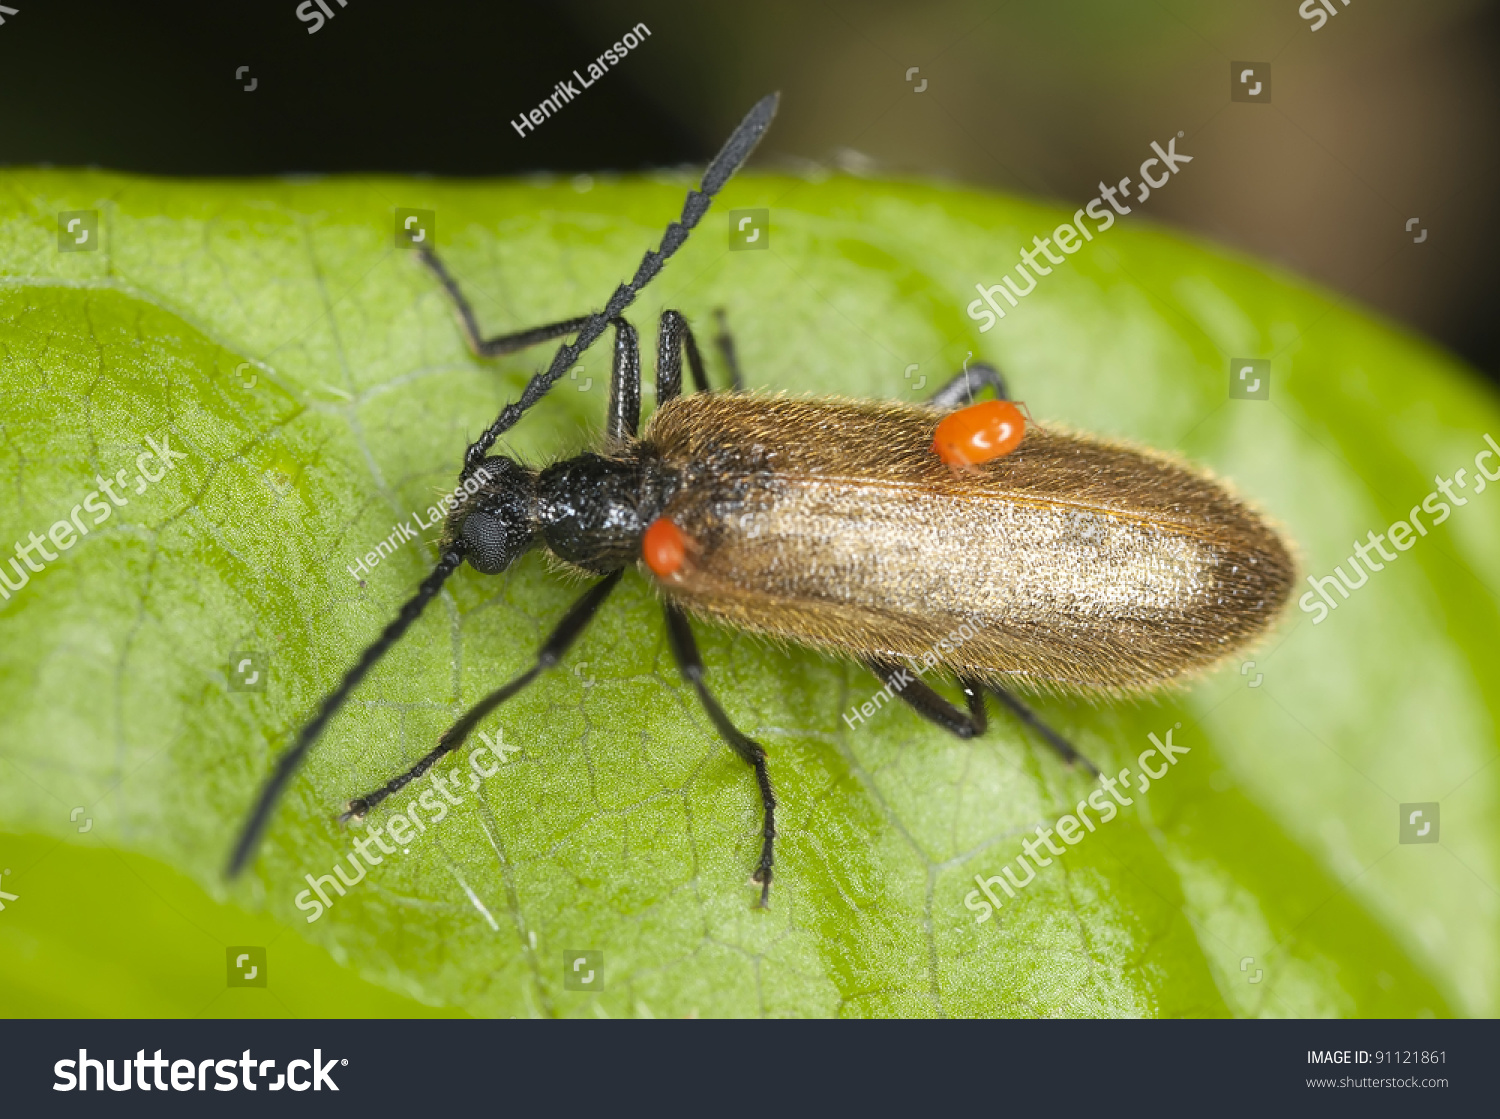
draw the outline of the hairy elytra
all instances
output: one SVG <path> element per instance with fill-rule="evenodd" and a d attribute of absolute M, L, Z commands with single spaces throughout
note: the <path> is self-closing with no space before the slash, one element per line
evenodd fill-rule
<path fill-rule="evenodd" d="M 1289 597 L 1296 571 L 1287 548 L 1265 520 L 1210 477 L 1157 453 L 1033 424 L 1012 453 L 955 473 L 931 449 L 942 413 L 917 405 L 839 399 L 696 393 L 670 401 L 652 416 L 640 442 L 616 449 L 613 456 L 665 478 L 655 492 L 670 495 L 657 512 L 696 544 L 693 556 L 657 578 L 662 594 L 699 617 L 859 659 L 920 658 L 963 622 L 973 626 L 977 637 L 939 658 L 955 674 L 1036 690 L 1117 695 L 1145 691 L 1186 678 L 1244 647 L 1274 622 Z"/>

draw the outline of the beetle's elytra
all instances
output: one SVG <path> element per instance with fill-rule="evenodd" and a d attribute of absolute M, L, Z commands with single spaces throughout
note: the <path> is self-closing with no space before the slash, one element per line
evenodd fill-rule
<path fill-rule="evenodd" d="M 1290 595 L 1294 572 L 1287 547 L 1260 517 L 1210 477 L 1149 451 L 1026 423 L 1011 403 L 973 403 L 985 387 L 1006 402 L 1005 382 L 991 365 L 968 366 L 924 405 L 710 392 L 694 335 L 680 312 L 665 311 L 658 330 L 655 412 L 640 435 L 641 367 L 638 335 L 620 315 L 678 247 L 769 125 L 777 102 L 774 94 L 757 103 L 714 160 L 661 241 L 599 312 L 485 340 L 461 289 L 428 247 L 418 254 L 448 292 L 472 351 L 487 358 L 567 335 L 576 335 L 466 452 L 462 476 L 476 491 L 449 515 L 438 565 L 322 704 L 268 779 L 230 857 L 231 874 L 245 866 L 288 779 L 346 698 L 465 561 L 481 573 L 499 573 L 534 546 L 599 579 L 560 620 L 531 667 L 472 706 L 413 769 L 348 804 L 342 819 L 359 818 L 456 749 L 489 713 L 563 658 L 628 567 L 636 566 L 662 593 L 669 642 L 683 675 L 726 742 L 753 770 L 763 807 L 760 856 L 753 876 L 765 905 L 772 880 L 776 805 L 765 750 L 733 725 L 709 689 L 689 615 L 856 658 L 889 682 L 907 661 L 937 651 L 967 696 L 961 709 L 920 680 L 906 681 L 896 693 L 923 716 L 963 738 L 984 731 L 988 690 L 1065 757 L 1095 769 L 1011 692 L 1011 687 L 1111 696 L 1143 691 L 1182 679 L 1243 647 L 1273 624 Z M 536 469 L 490 453 L 493 445 L 612 325 L 615 345 L 605 436 L 598 450 Z M 718 343 L 737 391 L 741 386 L 732 345 L 722 331 Z M 956 648 L 942 639 L 960 626 L 976 635 Z M 681 396 L 684 357 L 697 393 Z"/>
<path fill-rule="evenodd" d="M 678 577 L 660 581 L 664 595 L 697 616 L 861 659 L 919 658 L 966 621 L 977 635 L 941 659 L 956 673 L 993 684 L 1113 694 L 1150 689 L 1204 668 L 1258 635 L 1277 615 L 1289 596 L 1295 571 L 1276 533 L 1215 482 L 1157 455 L 1033 425 L 1016 452 L 963 473 L 951 472 L 930 449 L 939 414 L 918 405 L 699 393 L 674 400 L 655 413 L 641 442 L 626 455 L 678 480 L 662 511 L 699 546 Z"/>

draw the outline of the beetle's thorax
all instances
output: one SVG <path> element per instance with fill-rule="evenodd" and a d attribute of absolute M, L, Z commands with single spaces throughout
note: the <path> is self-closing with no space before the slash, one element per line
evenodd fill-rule
<path fill-rule="evenodd" d="M 640 556 L 641 540 L 648 526 L 662 511 L 681 485 L 677 471 L 661 460 L 645 443 L 631 443 L 609 456 L 589 452 L 554 464 L 538 474 L 533 501 L 536 525 L 544 543 L 559 558 L 592 572 L 605 573 L 634 563 Z"/>

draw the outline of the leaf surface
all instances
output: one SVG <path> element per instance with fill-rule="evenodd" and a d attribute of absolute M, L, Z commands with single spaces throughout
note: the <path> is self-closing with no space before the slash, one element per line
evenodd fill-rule
<path fill-rule="evenodd" d="M 366 833 L 337 827 L 334 813 L 419 758 L 460 711 L 521 670 L 581 587 L 533 554 L 499 578 L 463 570 L 339 715 L 284 801 L 248 883 L 229 887 L 220 874 L 232 836 L 276 754 L 435 562 L 430 507 L 453 485 L 464 446 L 552 355 L 550 346 L 485 364 L 470 358 L 439 288 L 393 237 L 394 206 L 435 210 L 438 245 L 492 333 L 597 308 L 679 210 L 685 178 L 459 183 L 371 178 L 302 182 L 169 182 L 96 173 L 8 173 L 0 229 L 0 542 L 46 536 L 117 471 L 124 501 L 0 603 L 1 818 L 8 832 L 111 847 L 162 862 L 199 884 L 204 908 L 227 901 L 261 912 L 383 987 L 474 1015 L 1494 1015 L 1500 1008 L 1496 734 L 1500 495 L 1476 492 L 1317 625 L 1296 606 L 1266 645 L 1189 688 L 1135 705 L 1038 701 L 1040 713 L 1113 774 L 1171 731 L 1188 753 L 981 922 L 975 890 L 1093 790 L 1003 713 L 979 740 L 957 742 L 898 706 L 848 721 L 877 685 L 860 667 L 700 626 L 710 681 L 736 723 L 767 746 L 782 810 L 772 910 L 752 910 L 759 807 L 752 780 L 677 678 L 652 589 L 632 572 L 564 664 L 481 724 L 506 760 L 450 760 L 450 802 L 441 821 L 418 801 L 426 782 L 371 815 L 371 827 L 414 809 L 424 823 L 310 922 L 312 888 Z M 1370 530 L 1383 532 L 1500 433 L 1495 398 L 1442 352 L 1272 271 L 1143 222 L 1099 233 L 984 335 L 963 308 L 1068 215 L 1051 207 L 938 186 L 743 175 L 630 313 L 650 353 L 660 310 L 680 307 L 705 341 L 722 306 L 753 389 L 919 399 L 971 357 L 997 362 L 1035 417 L 1179 453 L 1227 478 L 1286 527 L 1311 575 L 1326 576 Z M 538 464 L 588 446 L 603 419 L 610 346 L 606 338 L 505 441 L 508 453 Z M 729 251 L 726 210 L 769 207 L 767 251 Z M 1229 362 L 1271 357 L 1271 400 L 1228 400 Z M 98 209 L 98 251 L 58 252 L 56 212 Z M 1398 843 L 1400 804 L 1441 802 L 1440 843 Z M 602 988 L 568 989 L 564 954 L 603 952 Z M 11 907 L 39 939 L 62 909 Z M 233 690 L 250 653 L 267 666 L 263 690 Z M 184 455 L 157 482 L 148 437 Z M 37 858 L 6 876 L 7 889 L 49 873 Z M 103 937 L 93 950 L 122 970 L 135 958 Z M 0 992 L 24 985 L 15 961 L 0 967 Z M 85 837 L 67 817 L 77 804 L 96 822 Z"/>

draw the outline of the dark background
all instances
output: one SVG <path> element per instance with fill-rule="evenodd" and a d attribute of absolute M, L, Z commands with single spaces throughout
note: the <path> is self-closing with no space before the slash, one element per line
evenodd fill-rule
<path fill-rule="evenodd" d="M 0 33 L 0 164 L 91 165 L 156 175 L 221 175 L 377 171 L 466 176 L 647 167 L 705 160 L 751 102 L 772 88 L 784 91 L 781 115 L 758 156 L 761 167 L 810 160 L 861 173 L 941 177 L 1078 204 L 1138 164 L 1148 141 L 1184 131 L 1180 149 L 1196 157 L 1190 174 L 1152 203 L 1151 216 L 1288 268 L 1426 333 L 1500 381 L 1500 337 L 1495 324 L 1497 138 L 1500 111 L 1500 11 L 1486 0 L 1331 0 L 1339 13 L 1314 33 L 1295 0 L 1093 0 L 715 3 L 390 3 L 350 0 L 315 35 L 295 16 L 298 0 L 240 4 L 11 0 Z M 508 124 L 640 21 L 653 35 L 579 99 L 522 139 Z M 1230 102 L 1230 61 L 1271 63 L 1271 104 Z M 1411 217 L 1429 234 L 1420 244 L 1404 228 Z"/>

